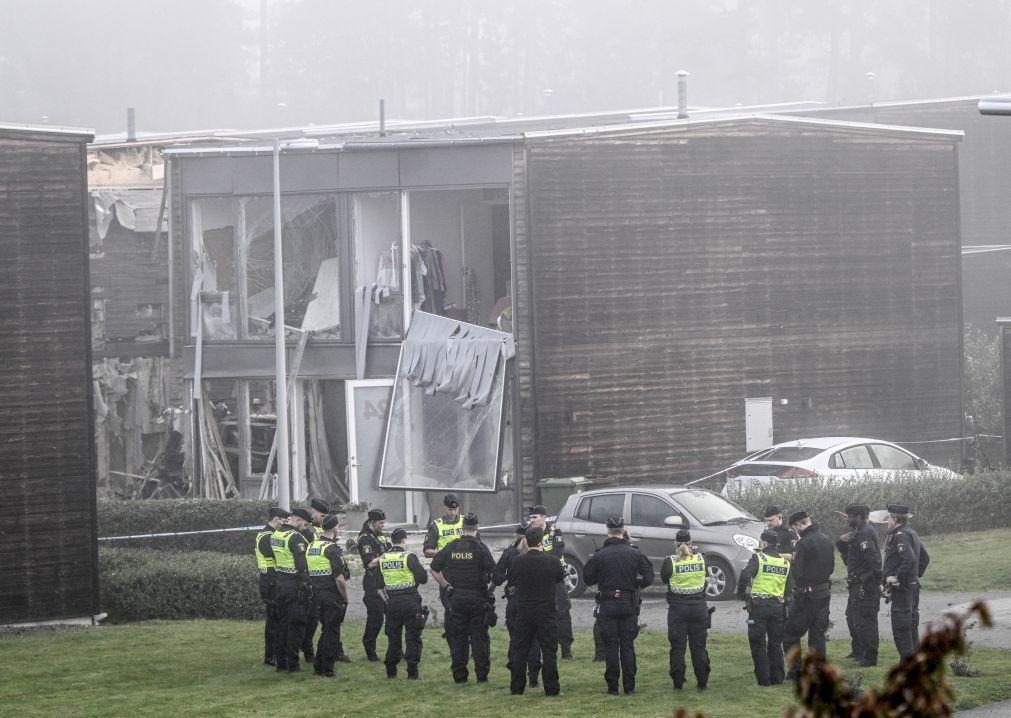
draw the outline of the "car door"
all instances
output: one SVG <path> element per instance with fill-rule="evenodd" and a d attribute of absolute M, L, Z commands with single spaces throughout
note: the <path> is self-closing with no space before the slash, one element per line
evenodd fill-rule
<path fill-rule="evenodd" d="M 920 465 L 914 456 L 897 447 L 885 444 L 870 444 L 869 448 L 877 461 L 878 469 L 883 478 L 892 477 L 917 478 L 923 475 Z"/>
<path fill-rule="evenodd" d="M 569 529 L 569 535 L 565 537 L 567 548 L 583 563 L 598 549 L 602 546 L 607 535 L 606 522 L 607 518 L 612 515 L 625 516 L 627 495 L 623 490 L 604 493 L 587 495 L 580 498 L 575 508 Z"/>
<path fill-rule="evenodd" d="M 827 461 L 828 469 L 826 476 L 835 479 L 852 480 L 866 476 L 877 476 L 878 472 L 874 458 L 867 444 L 857 444 L 840 450 L 832 454 Z"/>
<path fill-rule="evenodd" d="M 652 494 L 639 493 L 633 492 L 630 498 L 629 519 L 626 525 L 631 539 L 652 562 L 656 571 L 660 570 L 663 560 L 673 552 L 675 535 L 678 529 L 664 524 L 667 517 L 676 516 L 684 521 L 684 517 L 671 502 Z"/>

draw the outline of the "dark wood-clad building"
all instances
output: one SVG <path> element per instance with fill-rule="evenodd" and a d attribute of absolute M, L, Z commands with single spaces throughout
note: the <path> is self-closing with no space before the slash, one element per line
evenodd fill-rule
<path fill-rule="evenodd" d="M 0 534 L 0 561 L 5 569 L 0 587 L 0 624 L 69 619 L 90 619 L 98 610 L 98 590 L 91 367 L 90 362 L 86 146 L 93 134 L 84 130 L 0 125 L 0 307 L 0 400 L 5 408 L 0 416 L 0 503 L 5 513 L 5 524 Z"/>
<path fill-rule="evenodd" d="M 297 328 L 332 262 L 337 327 L 309 338 L 295 392 L 293 471 L 305 494 L 327 477 L 389 504 L 395 494 L 380 486 L 381 460 L 363 465 L 358 424 L 386 411 L 404 332 L 415 309 L 514 333 L 517 357 L 509 365 L 492 516 L 513 519 L 543 477 L 577 476 L 633 482 L 671 482 L 701 477 L 744 455 L 747 399 L 770 399 L 775 441 L 818 435 L 869 435 L 901 442 L 955 436 L 961 432 L 961 334 L 958 133 L 758 114 L 690 120 L 557 127 L 535 121 L 424 132 L 327 136 L 321 130 L 285 147 L 279 160 L 284 212 L 286 324 Z M 271 185 L 270 147 L 170 149 L 170 179 L 174 209 L 176 337 L 184 338 L 182 370 L 191 382 L 198 370 L 218 426 L 193 430 L 200 437 L 235 432 L 241 466 L 256 463 L 256 437 L 273 370 L 271 337 L 264 328 L 273 286 L 265 273 Z M 366 373 L 356 376 L 356 327 L 369 320 Z M 312 444 L 329 442 L 331 477 L 318 474 Z M 359 315 L 355 297 L 363 286 L 375 301 L 372 315 Z M 386 392 L 371 404 L 355 400 L 357 389 Z M 412 440 L 447 440 L 432 425 Z M 408 496 L 406 517 L 424 521 L 424 513 Z M 942 451 L 924 455 L 939 463 L 959 462 Z M 295 332 L 289 336 L 289 363 L 297 361 Z M 406 257 L 427 257 L 428 275 Z M 194 301 L 212 312 L 198 323 Z"/>

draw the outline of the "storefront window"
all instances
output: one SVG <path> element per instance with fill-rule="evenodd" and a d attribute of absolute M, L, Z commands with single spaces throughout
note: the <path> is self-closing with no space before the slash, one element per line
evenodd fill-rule
<path fill-rule="evenodd" d="M 358 193 L 352 196 L 355 298 L 355 327 L 367 325 L 369 340 L 399 339 L 402 335 L 403 319 L 403 296 L 401 276 L 401 257 L 400 198 L 397 192 Z"/>
<path fill-rule="evenodd" d="M 191 249 L 191 266 L 194 288 L 199 294 L 194 297 L 191 325 L 195 336 L 201 321 L 205 339 L 227 340 L 239 338 L 239 276 L 237 264 L 234 204 L 230 198 L 209 198 L 191 201 L 190 208 Z"/>

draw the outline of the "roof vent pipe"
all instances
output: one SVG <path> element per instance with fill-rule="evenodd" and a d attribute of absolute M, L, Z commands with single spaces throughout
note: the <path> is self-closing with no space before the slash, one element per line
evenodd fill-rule
<path fill-rule="evenodd" d="M 136 141 L 136 129 L 135 108 L 131 107 L 127 107 L 127 141 L 131 142 Z"/>
<path fill-rule="evenodd" d="M 677 82 L 677 96 L 678 108 L 677 119 L 688 119 L 687 80 L 690 73 L 683 70 L 676 72 Z"/>
<path fill-rule="evenodd" d="M 379 101 L 379 136 L 386 136 L 385 105 L 385 100 L 381 98 Z"/>

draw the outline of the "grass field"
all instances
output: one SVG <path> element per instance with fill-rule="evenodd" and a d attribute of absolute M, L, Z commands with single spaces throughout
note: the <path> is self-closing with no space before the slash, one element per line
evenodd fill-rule
<path fill-rule="evenodd" d="M 262 623 L 235 621 L 147 622 L 80 630 L 47 631 L 0 636 L 0 716 L 277 716 L 428 716 L 447 713 L 472 716 L 508 715 L 594 716 L 616 713 L 627 716 L 670 716 L 678 706 L 703 711 L 708 718 L 740 718 L 778 716 L 792 701 L 791 686 L 761 688 L 755 685 L 745 636 L 711 635 L 710 652 L 713 668 L 709 691 L 697 693 L 690 675 L 687 690 L 675 696 L 667 672 L 667 641 L 663 634 L 643 634 L 638 641 L 639 686 L 635 696 L 607 696 L 602 676 L 603 664 L 591 662 L 592 638 L 586 634 L 577 635 L 575 662 L 560 662 L 562 697 L 547 699 L 538 688 L 521 697 L 510 696 L 505 668 L 506 634 L 502 628 L 493 628 L 493 668 L 489 684 L 454 686 L 449 673 L 448 650 L 437 629 L 426 631 L 420 682 L 385 677 L 382 664 L 370 664 L 361 659 L 360 625 L 345 625 L 344 641 L 355 663 L 337 666 L 337 679 L 319 679 L 309 670 L 296 675 L 279 674 L 262 663 Z M 960 709 L 1011 698 L 1011 651 L 977 650 L 972 663 L 983 673 L 978 678 L 952 678 Z M 849 678 L 861 677 L 865 688 L 879 684 L 887 669 L 883 666 L 872 669 L 848 669 Z M 883 661 L 895 660 L 894 646 L 884 642 L 880 653 Z"/>

